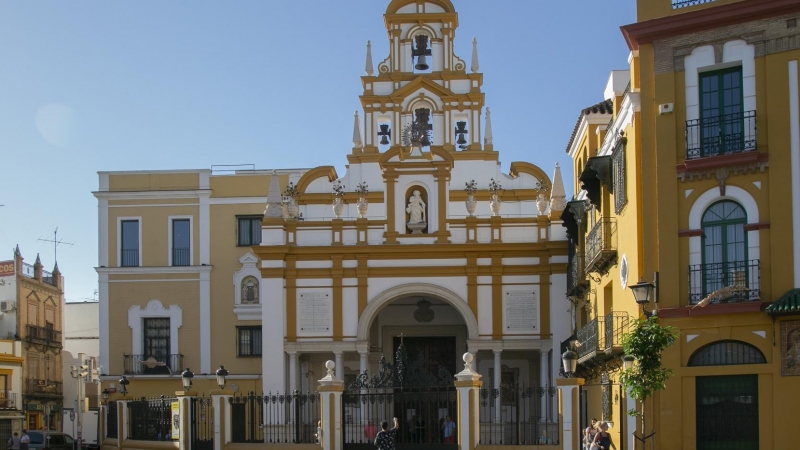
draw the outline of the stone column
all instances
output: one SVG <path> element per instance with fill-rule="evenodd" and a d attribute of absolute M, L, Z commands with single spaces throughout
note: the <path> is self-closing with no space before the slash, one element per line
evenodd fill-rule
<path fill-rule="evenodd" d="M 231 434 L 230 430 L 231 418 L 231 409 L 227 400 L 233 396 L 233 391 L 221 389 L 211 389 L 209 393 L 212 397 L 212 401 L 214 417 L 213 427 L 214 431 L 214 449 L 223 449 L 226 444 L 231 441 Z"/>
<path fill-rule="evenodd" d="M 540 352 L 540 387 L 545 389 L 544 393 L 541 397 L 540 421 L 542 422 L 546 421 L 549 412 L 547 408 L 548 404 L 549 393 L 547 389 L 549 382 L 548 372 L 549 360 L 548 353 L 545 349 L 541 349 Z"/>
<path fill-rule="evenodd" d="M 499 393 L 501 382 L 502 367 L 501 362 L 501 356 L 502 350 L 493 350 L 494 362 L 494 384 L 493 388 Z M 495 399 L 495 413 L 494 422 L 499 423 L 501 422 L 501 395 L 498 395 Z"/>
<path fill-rule="evenodd" d="M 297 371 L 298 367 L 297 358 L 297 352 L 293 351 L 288 351 L 289 361 L 289 379 L 288 388 L 289 394 L 293 394 L 297 389 L 298 372 Z"/>
<path fill-rule="evenodd" d="M 470 352 L 463 355 L 464 366 L 464 370 L 455 375 L 456 380 L 454 385 L 457 389 L 457 414 L 456 429 L 458 448 L 460 450 L 474 450 L 479 442 L 480 423 L 479 422 L 479 398 L 482 382 L 480 381 L 481 375 L 472 369 L 472 362 L 474 358 Z"/>
<path fill-rule="evenodd" d="M 337 366 L 334 362 L 329 360 L 325 364 L 327 371 L 326 376 L 318 381 L 319 387 L 321 415 L 321 435 L 319 440 L 322 450 L 341 450 L 342 446 L 342 429 L 341 398 L 344 387 L 344 381 L 335 375 L 334 370 Z M 338 353 L 336 358 L 340 358 L 341 353 Z"/>
<path fill-rule="evenodd" d="M 179 428 L 179 450 L 187 450 L 191 449 L 191 433 L 190 426 L 191 404 L 191 399 L 198 395 L 195 393 L 184 391 L 177 391 L 176 394 L 179 404 L 180 427 Z"/>
<path fill-rule="evenodd" d="M 334 352 L 335 358 L 335 374 L 337 379 L 341 380 L 345 379 L 344 378 L 343 352 L 341 351 Z"/>
<path fill-rule="evenodd" d="M 579 415 L 579 397 L 580 387 L 584 384 L 585 380 L 581 378 L 560 378 L 556 380 L 560 395 L 561 413 L 561 448 L 565 450 L 581 450 L 582 444 Z"/>

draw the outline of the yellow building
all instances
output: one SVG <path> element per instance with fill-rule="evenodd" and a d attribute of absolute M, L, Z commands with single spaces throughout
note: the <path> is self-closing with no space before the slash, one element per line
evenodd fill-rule
<path fill-rule="evenodd" d="M 352 148 L 344 149 L 348 171 L 341 177 L 330 165 L 308 169 L 215 171 L 207 170 L 100 172 L 97 196 L 99 207 L 100 357 L 106 387 L 117 391 L 119 377 L 126 375 L 131 396 L 167 394 L 180 389 L 180 371 L 189 366 L 194 373 L 194 392 L 217 387 L 213 372 L 223 364 L 236 392 L 314 391 L 329 359 L 336 362 L 336 376 L 351 381 L 361 372 L 377 373 L 383 355 L 390 364 L 401 341 L 412 359 L 424 354 L 424 369 L 435 374 L 440 367 L 452 374 L 464 367 L 460 356 L 468 350 L 476 355 L 475 367 L 488 387 L 519 386 L 540 389 L 522 419 L 536 427 L 526 439 L 553 442 L 555 430 L 538 424 L 557 420 L 554 381 L 557 375 L 559 343 L 569 335 L 569 314 L 550 305 L 564 300 L 568 243 L 559 219 L 566 200 L 558 167 L 552 180 L 538 165 L 512 161 L 506 174 L 500 172 L 500 153 L 494 149 L 489 110 L 485 107 L 476 41 L 469 64 L 453 53 L 458 16 L 449 0 L 391 0 L 384 16 L 390 52 L 375 68 L 368 43 L 361 101 L 363 113 L 355 115 Z M 513 422 L 507 397 L 497 397 L 486 406 L 488 423 Z M 442 410 L 425 420 L 445 420 Z"/>
<path fill-rule="evenodd" d="M 16 410 L 24 414 L 24 423 L 11 422 L 8 429 L 0 428 L 0 438 L 14 425 L 14 431 L 19 431 L 19 425 L 28 429 L 39 429 L 43 427 L 60 430 L 63 401 L 62 363 L 63 335 L 63 292 L 64 280 L 56 263 L 52 272 L 45 271 L 38 255 L 33 265 L 25 263 L 18 246 L 12 260 L 0 262 L 0 336 L 6 341 L 0 341 L 0 380 L 0 420 L 3 410 Z"/>
<path fill-rule="evenodd" d="M 591 123 L 602 129 L 599 111 L 583 115 L 587 130 L 574 136 L 569 150 L 575 159 L 576 184 L 590 205 L 586 226 L 575 228 L 581 252 L 592 253 L 592 209 L 616 221 L 617 257 L 627 256 L 627 268 L 621 259 L 605 273 L 591 273 L 584 285 L 570 287 L 587 312 L 578 314 L 580 326 L 610 310 L 635 310 L 632 295 L 619 289 L 624 282 L 619 272 L 627 272 L 628 286 L 640 278 L 650 283 L 658 272 L 658 304 L 649 303 L 647 311 L 656 310 L 661 322 L 681 331 L 676 344 L 664 354 L 663 363 L 676 372 L 664 391 L 657 395 L 646 412 L 661 448 L 706 449 L 715 448 L 780 449 L 795 446 L 795 432 L 789 425 L 800 390 L 796 335 L 800 334 L 798 291 L 800 284 L 800 102 L 798 94 L 798 62 L 800 58 L 799 3 L 795 1 L 755 1 L 639 0 L 638 22 L 621 28 L 630 48 L 630 87 L 621 98 L 613 96 L 614 113 L 610 128 L 595 135 L 604 142 L 615 138 L 626 99 L 638 106 L 626 134 L 624 165 L 616 165 L 612 152 L 611 177 L 591 149 L 598 148 L 598 157 L 606 155 L 609 148 L 592 142 Z M 603 401 L 588 387 L 585 415 L 601 418 Z M 633 420 L 614 428 L 633 449 L 630 433 L 637 424 Z M 618 181 L 626 185 L 627 206 L 615 212 Z"/>

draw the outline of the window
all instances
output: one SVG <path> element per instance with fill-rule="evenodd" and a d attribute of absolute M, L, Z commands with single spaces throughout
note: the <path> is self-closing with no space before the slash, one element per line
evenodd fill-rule
<path fill-rule="evenodd" d="M 258 280 L 250 275 L 242 281 L 241 296 L 241 304 L 259 304 L 259 287 Z"/>
<path fill-rule="evenodd" d="M 766 360 L 762 352 L 754 346 L 740 341 L 727 340 L 725 341 L 718 341 L 702 347 L 693 353 L 689 360 L 688 366 L 710 366 L 727 365 L 750 364 L 765 364 Z"/>
<path fill-rule="evenodd" d="M 143 318 L 143 352 L 141 361 L 145 361 L 152 357 L 159 364 L 155 365 L 149 364 L 143 364 L 142 373 L 147 374 L 156 374 L 169 373 L 169 369 L 178 370 L 178 367 L 169 367 L 171 360 L 170 355 L 171 351 L 170 346 L 170 318 Z"/>
<path fill-rule="evenodd" d="M 625 152 L 626 138 L 619 138 L 619 141 L 612 155 L 614 177 L 613 175 L 613 192 L 615 203 L 615 213 L 620 214 L 627 202 L 625 180 Z"/>
<path fill-rule="evenodd" d="M 140 265 L 139 254 L 139 220 L 123 220 L 121 223 L 121 246 L 120 267 L 136 267 Z"/>
<path fill-rule="evenodd" d="M 261 224 L 262 216 L 251 216 L 249 217 L 238 217 L 238 246 L 244 246 L 259 245 L 261 242 Z"/>
<path fill-rule="evenodd" d="M 745 211 L 738 203 L 727 200 L 715 203 L 707 209 L 702 218 L 703 240 L 703 272 L 705 292 L 706 295 L 728 286 L 741 286 L 748 287 L 748 269 L 746 235 L 744 228 L 747 220 Z"/>
<path fill-rule="evenodd" d="M 734 450 L 757 450 L 759 446 L 758 391 L 758 375 L 736 375 L 732 376 L 708 376 L 696 378 L 696 450 L 736 449 Z"/>
<path fill-rule="evenodd" d="M 741 66 L 727 69 L 700 74 L 700 122 L 701 146 L 699 156 L 703 157 L 740 152 L 744 150 L 744 129 L 742 77 Z"/>
<path fill-rule="evenodd" d="M 237 327 L 238 341 L 238 346 L 237 353 L 239 357 L 262 356 L 262 326 L 257 326 L 255 327 Z"/>
<path fill-rule="evenodd" d="M 190 219 L 172 219 L 172 237 L 171 262 L 172 266 L 191 266 L 191 224 Z"/>

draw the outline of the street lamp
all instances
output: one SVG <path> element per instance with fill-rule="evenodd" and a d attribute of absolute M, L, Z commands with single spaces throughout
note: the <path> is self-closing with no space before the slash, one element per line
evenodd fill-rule
<path fill-rule="evenodd" d="M 128 392 L 127 387 L 130 383 L 126 376 L 122 375 L 124 376 L 119 380 L 120 388 L 120 393 L 124 396 L 126 396 Z"/>
<path fill-rule="evenodd" d="M 635 357 L 631 355 L 624 355 L 622 358 L 623 370 L 626 371 L 632 369 L 635 359 Z"/>
<path fill-rule="evenodd" d="M 566 350 L 562 355 L 562 361 L 564 373 L 567 378 L 571 378 L 577 370 L 577 364 L 578 356 L 576 352 L 572 350 Z"/>
<path fill-rule="evenodd" d="M 224 367 L 224 365 L 221 365 L 219 369 L 216 371 L 216 375 L 218 386 L 219 384 L 220 389 L 224 389 L 224 388 L 226 384 L 226 377 L 227 377 L 229 373 Z"/>
<path fill-rule="evenodd" d="M 102 392 L 102 398 L 106 404 L 108 400 L 110 395 L 108 389 L 104 389 Z"/>
<path fill-rule="evenodd" d="M 643 313 L 646 318 L 649 318 L 657 314 L 658 308 L 658 289 L 659 273 L 655 271 L 653 283 L 646 282 L 642 278 L 636 285 L 629 286 L 638 305 L 641 305 Z M 645 307 L 652 299 L 654 303 L 654 310 L 651 312 L 646 310 Z"/>
<path fill-rule="evenodd" d="M 192 383 L 192 379 L 194 375 L 190 370 L 188 367 L 182 372 L 181 376 L 183 387 L 185 391 L 189 391 L 191 389 Z"/>

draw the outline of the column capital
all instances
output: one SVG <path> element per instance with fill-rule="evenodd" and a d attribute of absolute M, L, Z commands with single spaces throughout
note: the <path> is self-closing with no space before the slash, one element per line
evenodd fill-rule
<path fill-rule="evenodd" d="M 197 392 L 183 391 L 176 391 L 175 393 L 176 397 L 197 397 L 198 393 Z"/>
<path fill-rule="evenodd" d="M 583 386 L 585 383 L 585 379 L 581 378 L 556 378 L 556 386 L 560 387 Z"/>
<path fill-rule="evenodd" d="M 503 351 L 503 349 L 492 349 L 493 353 L 496 355 L 498 355 L 502 353 Z"/>

